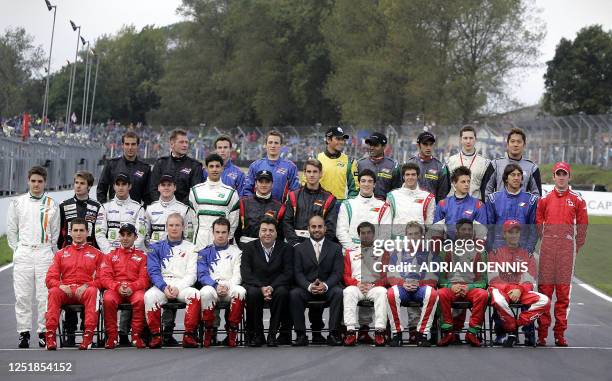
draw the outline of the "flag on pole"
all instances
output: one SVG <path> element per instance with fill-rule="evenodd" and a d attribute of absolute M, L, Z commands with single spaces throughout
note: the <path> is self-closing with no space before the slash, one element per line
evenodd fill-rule
<path fill-rule="evenodd" d="M 25 113 L 24 113 L 22 133 L 22 140 L 25 141 L 29 138 L 29 130 L 30 120 L 30 116 L 27 112 Z"/>

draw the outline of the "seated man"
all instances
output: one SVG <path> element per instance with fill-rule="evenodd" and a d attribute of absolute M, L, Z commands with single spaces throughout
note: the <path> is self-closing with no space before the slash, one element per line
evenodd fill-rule
<path fill-rule="evenodd" d="M 476 227 L 484 229 L 481 225 L 466 219 L 460 219 L 456 225 L 456 239 L 454 243 L 454 250 L 446 252 L 441 259 L 441 265 L 447 265 L 449 271 L 441 273 L 438 292 L 439 306 L 442 316 L 442 337 L 437 346 L 447 346 L 456 340 L 455 334 L 452 332 L 453 324 L 452 303 L 456 301 L 467 301 L 472 304 L 468 332 L 465 336 L 466 341 L 475 347 L 480 347 L 481 343 L 477 335 L 480 330 L 484 320 L 484 315 L 488 299 L 486 272 L 478 272 L 478 262 L 487 263 L 486 253 L 484 249 L 484 244 L 479 240 L 475 240 L 475 231 Z M 483 237 L 484 233 L 480 233 L 476 236 Z M 467 242 L 474 242 L 469 246 Z"/>
<path fill-rule="evenodd" d="M 218 300 L 230 302 L 230 310 L 227 318 L 228 346 L 237 347 L 237 330 L 243 314 L 243 305 L 246 294 L 246 290 L 240 285 L 241 281 L 241 251 L 236 245 L 229 245 L 230 221 L 223 216 L 214 221 L 211 228 L 213 237 L 213 244 L 206 247 L 198 252 L 197 269 L 197 277 L 202 286 L 200 291 L 202 318 L 205 326 L 204 347 L 210 347 L 214 335 L 215 309 Z"/>
<path fill-rule="evenodd" d="M 406 270 L 387 273 L 388 283 L 394 285 L 388 289 L 387 295 L 389 306 L 388 315 L 393 336 L 390 345 L 396 347 L 403 345 L 402 332 L 406 324 L 401 313 L 401 306 L 406 306 L 411 302 L 417 302 L 422 304 L 422 308 L 416 307 L 408 307 L 408 314 L 410 321 L 415 320 L 414 329 L 411 329 L 411 334 L 414 338 L 414 343 L 421 347 L 427 347 L 431 345 L 428 339 L 434 319 L 437 305 L 438 295 L 435 288 L 437 283 L 438 277 L 435 272 L 420 270 L 423 263 L 427 266 L 439 261 L 438 256 L 426 250 L 424 245 L 425 231 L 424 226 L 415 221 L 407 223 L 406 230 L 406 236 L 410 241 L 408 251 L 393 252 L 390 256 L 389 265 L 404 266 Z M 408 266 L 414 269 L 412 272 Z"/>
<path fill-rule="evenodd" d="M 358 323 L 357 314 L 358 301 L 365 300 L 374 301 L 374 315 L 375 337 L 374 342 L 376 346 L 384 346 L 387 321 L 387 304 L 386 300 L 387 290 L 387 282 L 384 270 L 378 269 L 377 262 L 381 262 L 381 257 L 374 254 L 373 246 L 375 233 L 375 229 L 372 223 L 363 221 L 357 226 L 357 230 L 360 242 L 360 247 L 356 249 L 346 249 L 344 256 L 344 273 L 343 280 L 346 287 L 343 291 L 344 320 L 347 330 L 343 345 L 354 346 L 357 341 L 356 327 Z M 389 259 L 385 256 L 382 263 Z"/>
<path fill-rule="evenodd" d="M 103 296 L 104 316 L 104 322 L 107 339 L 105 349 L 114 349 L 117 344 L 118 333 L 117 324 L 117 315 L 118 305 L 122 303 L 130 303 L 132 307 L 132 342 L 138 348 L 145 348 L 146 346 L 141 336 L 144 325 L 145 316 L 144 309 L 144 294 L 149 285 L 149 279 L 147 271 L 147 257 L 143 251 L 137 249 L 133 246 L 137 236 L 135 225 L 127 223 L 121 226 L 119 231 L 121 247 L 113 250 L 110 254 L 105 256 L 101 271 L 101 286 L 106 289 Z"/>
<path fill-rule="evenodd" d="M 147 271 L 154 286 L 145 292 L 144 298 L 147 323 L 152 335 L 151 340 L 149 344 L 150 348 L 158 348 L 162 347 L 161 328 L 161 309 L 168 301 L 175 300 L 186 303 L 186 308 L 184 324 L 185 330 L 183 337 L 183 348 L 197 348 L 196 332 L 199 320 L 200 296 L 198 290 L 192 287 L 196 281 L 197 269 L 197 254 L 192 243 L 183 239 L 184 225 L 184 219 L 179 213 L 173 213 L 168 216 L 166 223 L 167 238 L 152 245 L 147 260 Z"/>
<path fill-rule="evenodd" d="M 104 255 L 103 253 L 87 243 L 88 229 L 87 221 L 82 218 L 76 218 L 72 221 L 70 234 L 72 238 L 72 244 L 58 251 L 55 255 L 46 275 L 46 285 L 49 290 L 48 297 L 48 305 L 46 315 L 46 344 L 48 350 L 56 350 L 56 332 L 62 305 L 69 304 L 82 304 L 85 308 L 85 329 L 82 342 L 79 347 L 80 350 L 85 350 L 90 348 L 98 321 L 98 282 L 94 277 L 98 270 L 100 270 Z"/>
<path fill-rule="evenodd" d="M 534 257 L 529 255 L 527 250 L 519 247 L 521 228 L 520 223 L 515 220 L 509 220 L 503 223 L 504 237 L 506 245 L 495 249 L 489 256 L 489 262 L 503 266 L 515 266 L 520 263 L 527 263 L 527 272 L 516 271 L 512 272 L 492 272 L 489 276 L 489 283 L 492 300 L 492 304 L 498 313 L 504 330 L 507 336 L 503 344 L 507 347 L 512 347 L 517 339 L 515 333 L 518 326 L 523 326 L 533 323 L 549 306 L 549 298 L 545 295 L 534 291 L 536 272 L 536 265 Z M 516 320 L 509 306 L 509 302 L 522 304 L 529 307 L 526 311 L 522 311 Z"/>
<path fill-rule="evenodd" d="M 276 335 L 282 318 L 288 315 L 289 291 L 293 277 L 293 247 L 277 239 L 278 224 L 276 219 L 266 216 L 261 220 L 259 228 L 259 239 L 248 243 L 244 245 L 241 261 L 241 277 L 247 292 L 246 320 L 248 341 L 249 346 L 258 347 L 263 344 L 264 331 L 263 318 L 264 302 L 270 302 L 270 317 L 267 344 L 271 348 L 279 345 Z M 290 319 L 286 324 L 290 330 L 291 324 Z"/>
<path fill-rule="evenodd" d="M 308 339 L 305 333 L 305 320 L 304 313 L 307 303 L 312 300 L 326 301 L 329 305 L 329 323 L 330 333 L 327 339 L 327 344 L 333 346 L 343 345 L 339 332 L 342 309 L 342 301 L 343 295 L 340 283 L 343 272 L 343 257 L 341 247 L 330 239 L 325 238 L 326 228 L 324 218 L 318 215 L 313 215 L 308 222 L 308 229 L 310 238 L 300 243 L 294 247 L 294 278 L 297 286 L 291 290 L 290 295 L 291 303 L 290 307 L 297 336 L 294 346 L 308 346 Z"/>

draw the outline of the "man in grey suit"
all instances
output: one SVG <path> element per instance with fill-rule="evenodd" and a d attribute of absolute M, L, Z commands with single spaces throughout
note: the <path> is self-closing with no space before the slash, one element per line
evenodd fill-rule
<path fill-rule="evenodd" d="M 308 228 L 311 237 L 294 247 L 294 275 L 296 287 L 290 291 L 291 312 L 297 337 L 294 346 L 308 346 L 308 339 L 305 333 L 305 319 L 304 312 L 308 301 L 325 301 L 329 306 L 329 321 L 330 333 L 327 339 L 327 344 L 333 346 L 343 345 L 339 331 L 343 306 L 343 293 L 340 284 L 344 268 L 343 257 L 341 246 L 325 237 L 326 228 L 324 219 L 316 214 L 309 219 Z"/>

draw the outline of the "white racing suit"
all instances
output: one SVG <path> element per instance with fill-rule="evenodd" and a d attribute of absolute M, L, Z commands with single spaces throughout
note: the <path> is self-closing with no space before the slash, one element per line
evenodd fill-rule
<path fill-rule="evenodd" d="M 131 223 L 136 227 L 138 236 L 135 242 L 134 246 L 141 250 L 145 250 L 144 243 L 145 235 L 146 231 L 144 215 L 144 208 L 137 202 L 128 197 L 126 200 L 119 200 L 116 196 L 112 200 L 102 205 L 98 213 L 95 230 L 96 241 L 100 249 L 104 254 L 108 254 L 114 249 L 120 247 L 120 240 L 119 231 L 122 224 L 127 223 Z"/>
<path fill-rule="evenodd" d="M 336 232 L 336 236 L 344 249 L 358 249 L 360 246 L 360 240 L 357 231 L 357 226 L 361 223 L 367 221 L 376 225 L 380 211 L 384 204 L 384 201 L 377 199 L 373 196 L 367 198 L 359 194 L 356 198 L 345 200 L 341 202 L 337 219 Z"/>
<path fill-rule="evenodd" d="M 425 190 L 417 189 L 412 190 L 405 187 L 402 187 L 391 192 L 387 195 L 387 199 L 380 214 L 378 237 L 385 239 L 405 236 L 405 227 L 408 222 L 415 221 L 421 224 L 432 224 L 434 219 L 434 213 L 436 204 L 434 195 Z"/>
<path fill-rule="evenodd" d="M 171 200 L 167 202 L 160 199 L 154 202 L 146 208 L 145 214 L 146 234 L 146 241 L 147 247 L 152 244 L 160 241 L 166 239 L 167 235 L 166 226 L 167 217 L 171 214 L 178 213 L 184 218 L 184 239 L 191 242 L 193 238 L 193 227 L 195 219 L 195 215 L 193 209 L 174 198 Z"/>
<path fill-rule="evenodd" d="M 38 320 L 37 333 L 45 332 L 45 315 L 47 308 L 48 291 L 45 284 L 46 274 L 53 260 L 60 229 L 60 215 L 57 203 L 45 193 L 39 198 L 34 197 L 27 193 L 13 199 L 9 205 L 7 217 L 7 238 L 9 247 L 13 250 L 13 283 L 15 295 L 15 310 L 18 333 L 30 331 L 32 326 L 32 308 L 31 301 L 35 289 L 36 291 L 37 309 Z"/>

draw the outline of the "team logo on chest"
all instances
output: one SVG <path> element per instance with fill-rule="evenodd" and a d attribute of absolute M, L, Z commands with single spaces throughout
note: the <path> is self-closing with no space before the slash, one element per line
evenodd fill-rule
<path fill-rule="evenodd" d="M 191 171 L 191 168 L 183 168 L 179 171 L 184 174 L 189 175 Z"/>
<path fill-rule="evenodd" d="M 133 174 L 138 177 L 142 177 L 144 174 L 144 172 L 142 171 L 137 171 Z"/>
<path fill-rule="evenodd" d="M 283 175 L 286 175 L 287 173 L 287 169 L 285 168 L 277 168 L 276 173 Z"/>

